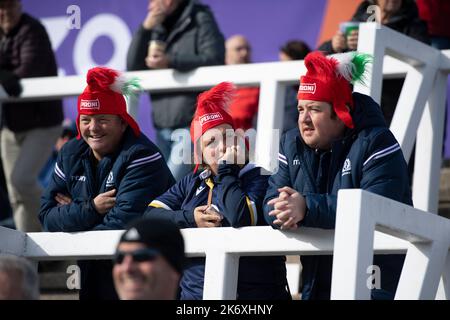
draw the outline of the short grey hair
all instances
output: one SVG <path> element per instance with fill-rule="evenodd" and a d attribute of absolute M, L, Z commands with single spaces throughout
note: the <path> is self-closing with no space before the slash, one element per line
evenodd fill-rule
<path fill-rule="evenodd" d="M 22 278 L 22 283 L 21 293 L 22 299 L 27 300 L 39 300 L 40 295 L 39 286 L 39 279 L 38 275 L 37 270 L 27 259 L 21 257 L 10 255 L 0 255 L 0 272 L 8 273 L 15 272 L 19 272 Z"/>

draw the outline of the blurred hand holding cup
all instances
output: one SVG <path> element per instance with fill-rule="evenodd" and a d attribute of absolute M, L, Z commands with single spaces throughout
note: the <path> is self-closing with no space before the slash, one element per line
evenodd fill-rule
<path fill-rule="evenodd" d="M 340 31 L 347 37 L 352 31 L 360 29 L 359 28 L 359 22 L 349 21 L 350 22 L 346 22 L 340 23 Z"/>
<path fill-rule="evenodd" d="M 164 41 L 158 40 L 152 40 L 149 42 L 148 49 L 148 57 L 158 57 L 164 54 L 166 49 L 166 44 Z"/>

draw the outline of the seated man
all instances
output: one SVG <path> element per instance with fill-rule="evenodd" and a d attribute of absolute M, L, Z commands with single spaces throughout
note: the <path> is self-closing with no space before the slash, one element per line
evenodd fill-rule
<path fill-rule="evenodd" d="M 120 239 L 117 248 L 114 261 L 113 276 L 116 289 L 121 300 L 176 300 L 179 284 L 185 263 L 184 240 L 176 224 L 166 219 L 151 218 L 136 220 L 130 225 Z"/>
<path fill-rule="evenodd" d="M 87 75 L 87 87 L 78 99 L 77 138 L 66 143 L 59 153 L 52 179 L 42 199 L 39 217 L 46 231 L 57 231 L 72 232 L 79 231 L 124 229 L 127 223 L 141 216 L 145 209 L 149 197 L 152 199 L 162 194 L 174 183 L 174 179 L 157 147 L 141 133 L 138 125 L 126 111 L 126 103 L 122 92 L 130 92 L 133 88 L 132 82 L 123 82 L 116 71 L 105 68 L 90 69 Z M 111 263 L 106 261 L 91 264 L 99 267 L 106 264 L 105 268 L 97 274 L 93 268 L 82 269 L 80 298 L 115 298 L 115 294 L 111 276 Z M 102 278 L 110 286 L 103 292 Z"/>
<path fill-rule="evenodd" d="M 301 78 L 298 94 L 299 128 L 288 131 L 281 139 L 279 155 L 279 170 L 269 180 L 269 187 L 264 201 L 265 205 L 264 209 L 266 220 L 275 227 L 285 230 L 294 229 L 302 226 L 331 229 L 335 227 L 337 195 L 339 189 L 359 188 L 411 205 L 412 202 L 406 163 L 399 144 L 386 126 L 380 107 L 368 96 L 352 92 L 351 84 L 363 78 L 365 71 L 365 65 L 370 61 L 369 56 L 353 52 L 326 57 L 320 52 L 312 52 L 305 57 L 306 75 Z M 329 299 L 331 286 L 332 256 L 306 256 L 301 258 L 303 267 L 302 276 L 303 284 L 302 299 Z M 381 288 L 373 290 L 372 297 L 376 299 L 383 298 L 393 298 L 397 285 L 403 262 L 403 255 L 375 256 L 374 263 L 381 268 Z"/>

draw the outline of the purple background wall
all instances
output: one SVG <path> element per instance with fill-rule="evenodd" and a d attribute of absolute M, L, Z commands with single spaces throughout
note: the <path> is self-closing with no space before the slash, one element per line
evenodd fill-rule
<path fill-rule="evenodd" d="M 93 65 L 106 65 L 121 70 L 125 70 L 126 51 L 133 33 L 146 16 L 147 0 L 124 1 L 120 0 L 57 0 L 21 0 L 25 11 L 41 19 L 46 26 L 52 40 L 60 69 L 60 75 L 84 74 Z M 222 31 L 226 37 L 237 33 L 245 35 L 250 41 L 253 47 L 253 62 L 277 61 L 278 57 L 278 48 L 289 39 L 301 39 L 307 42 L 311 48 L 315 47 L 318 39 L 327 0 L 202 0 L 211 7 Z M 144 132 L 153 140 L 154 132 L 151 124 L 150 103 L 147 95 L 142 95 L 138 121 Z M 79 5 L 81 16 L 81 29 L 69 29 L 65 26 L 69 16 L 66 9 L 71 5 Z M 76 99 L 65 99 L 65 115 L 73 119 L 76 112 Z M 447 121 L 446 157 L 450 157 L 450 121 Z M 446 107 L 450 111 L 450 102 Z M 448 86 L 450 93 L 450 80 Z"/>
<path fill-rule="evenodd" d="M 98 20 L 97 29 L 105 28 L 98 18 L 102 14 L 113 14 L 117 20 L 122 20 L 128 28 L 128 33 L 115 43 L 111 39 L 111 34 L 104 34 L 100 31 L 96 38 L 87 44 L 92 62 L 98 65 L 107 65 L 121 70 L 125 70 L 126 49 L 133 33 L 146 16 L 148 0 L 135 0 L 131 1 L 115 0 L 104 1 L 98 0 L 61 0 L 57 1 L 49 0 L 23 0 L 24 10 L 46 22 L 53 20 L 59 20 L 56 24 L 46 25 L 54 46 L 60 68 L 60 75 L 84 74 L 90 67 L 88 59 L 81 59 L 84 63 L 82 68 L 76 66 L 74 62 L 83 50 L 82 44 L 76 42 L 95 31 L 95 20 Z M 210 5 L 222 31 L 226 37 L 237 33 L 241 33 L 248 37 L 253 46 L 253 58 L 254 62 L 273 61 L 278 60 L 278 49 L 285 41 L 296 38 L 305 40 L 313 48 L 319 33 L 326 0 L 310 1 L 286 0 L 281 1 L 265 0 L 247 0 L 243 1 L 231 0 L 205 0 L 204 3 Z M 143 130 L 150 138 L 154 137 L 149 106 L 149 100 L 147 96 L 142 96 L 138 121 Z M 66 12 L 69 5 L 76 5 L 80 7 L 81 19 L 81 29 L 68 30 L 65 23 L 69 15 Z M 65 112 L 68 117 L 74 118 L 76 106 L 76 99 L 65 99 Z M 114 28 L 120 28 L 119 24 L 111 24 L 108 28 L 114 34 Z M 116 63 L 111 63 L 111 58 L 116 55 Z M 55 38 L 64 39 L 56 44 Z"/>

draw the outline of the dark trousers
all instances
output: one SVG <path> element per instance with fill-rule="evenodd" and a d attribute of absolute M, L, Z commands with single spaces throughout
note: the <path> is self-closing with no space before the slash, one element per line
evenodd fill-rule
<path fill-rule="evenodd" d="M 78 262 L 81 274 L 81 287 L 79 297 L 80 300 L 118 300 L 118 296 L 115 290 L 112 275 L 112 271 L 113 265 L 111 260 L 85 260 Z"/>

